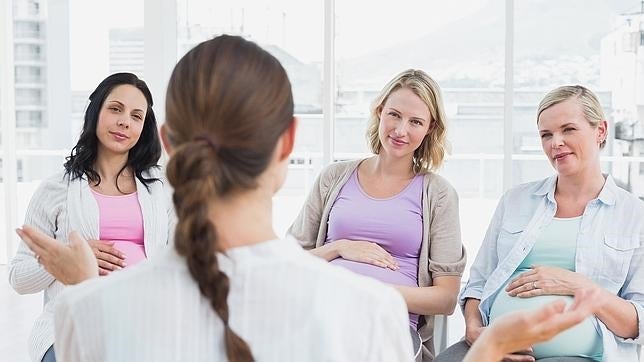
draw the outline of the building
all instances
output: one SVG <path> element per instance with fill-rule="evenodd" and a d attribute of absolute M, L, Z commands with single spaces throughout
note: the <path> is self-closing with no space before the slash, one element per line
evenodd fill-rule
<path fill-rule="evenodd" d="M 109 34 L 109 70 L 110 74 L 120 72 L 128 72 L 136 74 L 140 78 L 145 79 L 144 68 L 144 34 L 142 28 L 124 28 L 122 29 L 110 29 Z"/>
<path fill-rule="evenodd" d="M 612 100 L 615 110 L 616 155 L 639 157 L 644 156 L 644 0 L 639 11 L 626 13 L 616 17 L 614 29 L 601 39 L 601 77 L 602 85 L 613 90 Z M 614 176 L 620 179 L 629 190 L 644 199 L 644 162 L 621 162 L 615 164 Z"/>
<path fill-rule="evenodd" d="M 44 161 L 42 156 L 35 155 L 27 156 L 19 150 L 50 149 L 59 149 L 67 147 L 70 141 L 71 100 L 69 56 L 69 9 L 67 0 L 56 1 L 56 6 L 48 7 L 46 0 L 17 0 L 13 1 L 15 89 L 15 109 L 18 180 L 23 181 L 43 178 L 61 167 Z"/>

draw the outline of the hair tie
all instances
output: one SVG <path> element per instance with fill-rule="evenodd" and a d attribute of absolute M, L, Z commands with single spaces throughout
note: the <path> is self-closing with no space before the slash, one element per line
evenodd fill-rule
<path fill-rule="evenodd" d="M 205 142 L 214 152 L 218 152 L 220 148 L 212 139 L 213 138 L 203 135 L 199 135 L 201 136 L 194 136 L 192 140 L 196 142 Z"/>

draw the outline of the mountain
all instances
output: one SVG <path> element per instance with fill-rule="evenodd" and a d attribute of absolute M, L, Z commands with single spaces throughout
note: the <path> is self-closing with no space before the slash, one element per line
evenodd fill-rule
<path fill-rule="evenodd" d="M 439 28 L 427 34 L 413 37 L 390 48 L 378 50 L 357 58 L 340 60 L 337 65 L 339 87 L 380 87 L 395 74 L 409 67 L 422 68 L 435 77 L 445 86 L 503 86 L 504 76 L 505 18 L 505 0 L 490 0 L 480 11 Z M 598 57 L 601 38 L 611 30 L 615 15 L 640 10 L 640 1 L 636 0 L 523 0 L 515 2 L 514 16 L 515 34 L 515 77 L 521 86 L 538 86 L 561 75 L 563 80 L 584 78 L 588 82 L 595 81 L 599 74 Z M 563 69 L 571 74 L 559 74 L 557 69 Z M 545 69 L 534 71 L 535 63 Z"/>

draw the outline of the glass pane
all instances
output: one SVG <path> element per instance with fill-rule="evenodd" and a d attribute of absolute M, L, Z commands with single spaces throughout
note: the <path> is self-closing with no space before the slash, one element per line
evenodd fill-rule
<path fill-rule="evenodd" d="M 285 68 L 292 84 L 295 104 L 295 112 L 300 121 L 297 129 L 296 142 L 286 182 L 276 197 L 274 205 L 275 226 L 278 232 L 283 233 L 293 220 L 303 203 L 308 190 L 322 166 L 322 147 L 321 138 L 323 121 L 322 114 L 323 7 L 323 1 L 307 2 L 292 0 L 280 0 L 269 3 L 262 1 L 198 1 L 178 0 L 177 2 L 179 58 L 195 45 L 202 41 L 224 33 L 240 35 L 257 43 L 277 58 Z"/>
<path fill-rule="evenodd" d="M 545 7 L 540 0 L 515 1 L 515 106 L 513 114 L 513 150 L 515 154 L 536 156 L 535 160 L 515 161 L 514 184 L 534 180 L 554 173 L 543 157 L 536 126 L 536 109 L 541 98 L 549 91 L 558 86 L 568 84 L 579 84 L 590 88 L 600 99 L 606 118 L 611 126 L 606 147 L 602 153 L 605 158 L 618 157 L 639 157 L 644 137 L 644 49 L 642 42 L 644 31 L 644 14 L 639 0 L 601 1 L 588 2 L 581 0 L 562 0 Z M 642 185 L 637 162 L 604 162 L 603 171 L 612 174 L 619 183 L 639 196 L 644 198 L 644 191 L 638 185 Z M 542 23 L 546 17 L 549 21 L 546 27 Z M 535 18 L 535 12 L 542 15 Z"/>
<path fill-rule="evenodd" d="M 64 158 L 77 140 L 88 95 L 110 72 L 110 58 L 109 35 L 112 28 L 132 27 L 141 29 L 143 25 L 143 0 L 117 0 L 106 2 L 97 0 L 79 1 L 13 0 L 13 39 L 9 39 L 14 52 L 15 78 L 15 113 L 16 129 L 15 134 L 2 134 L 3 139 L 12 138 L 15 142 L 15 150 L 2 149 L 5 155 L 9 151 L 16 151 L 16 177 L 17 187 L 13 196 L 17 198 L 16 208 L 12 212 L 17 224 L 7 225 L 9 219 L 5 208 L 4 191 L 9 180 L 3 180 L 0 196 L 0 230 L 4 237 L 7 229 L 23 224 L 26 208 L 35 190 L 44 178 L 63 171 Z M 12 341 L 27 341 L 32 324 L 42 308 L 42 295 L 16 296 L 13 292 L 6 301 L 12 314 L 9 320 L 0 320 L 0 324 L 14 325 Z M 0 350 L 11 360 L 29 360 L 24 342 L 10 344 L 0 345 Z M 0 258 L 6 249 L 16 250 L 17 237 L 8 239 L 3 237 L 0 241 Z M 82 95 L 73 105 L 73 90 Z M 139 49 L 142 55 L 143 48 L 141 43 Z M 7 32 L 0 32 L 1 37 Z"/>
<path fill-rule="evenodd" d="M 423 69 L 441 85 L 448 121 L 448 139 L 451 145 L 451 156 L 439 172 L 456 188 L 460 196 L 463 239 L 469 255 L 475 255 L 502 189 L 502 176 L 504 77 L 504 1 L 469 0 L 449 2 L 423 2 L 403 0 L 390 7 L 365 6 L 359 2 L 336 2 L 336 69 L 337 73 L 335 139 L 335 159 L 358 158 L 368 152 L 365 135 L 370 105 L 385 84 L 398 73 L 409 68 Z M 421 21 L 409 21 L 410 12 L 423 15 Z"/>

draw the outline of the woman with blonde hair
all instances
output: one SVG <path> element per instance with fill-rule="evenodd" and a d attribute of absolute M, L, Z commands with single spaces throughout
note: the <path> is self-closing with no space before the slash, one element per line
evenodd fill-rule
<path fill-rule="evenodd" d="M 598 99 L 590 90 L 581 86 L 563 86 L 550 91 L 538 105 L 537 125 L 544 153 L 556 171 L 555 175 L 540 181 L 520 185 L 508 191 L 500 200 L 470 273 L 470 278 L 460 297 L 466 324 L 465 340 L 450 347 L 436 359 L 442 361 L 461 361 L 470 344 L 474 343 L 485 329 L 503 315 L 519 311 L 532 311 L 562 296 L 570 302 L 576 290 L 583 289 L 596 290 L 599 308 L 579 325 L 544 343 L 535 344 L 530 349 L 507 355 L 505 359 L 517 361 L 579 361 L 583 360 L 610 361 L 636 361 L 644 326 L 644 203 L 633 195 L 618 187 L 610 175 L 601 174 L 600 153 L 606 142 L 608 127 Z"/>
<path fill-rule="evenodd" d="M 430 362 L 433 357 L 433 314 L 452 314 L 455 307 L 462 273 L 465 265 L 465 252 L 461 242 L 457 194 L 450 183 L 433 172 L 442 165 L 446 146 L 446 118 L 438 84 L 423 71 L 411 69 L 400 73 L 386 85 L 372 106 L 367 138 L 374 156 L 364 159 L 332 164 L 325 169 L 317 179 L 307 200 L 289 231 L 311 253 L 331 263 L 394 286 L 404 298 L 408 308 L 411 328 L 419 331 L 424 345 L 422 358 Z"/>
<path fill-rule="evenodd" d="M 65 361 L 403 361 L 412 358 L 404 302 L 396 291 L 373 281 L 330 266 L 302 250 L 294 239 L 278 239 L 272 225 L 272 197 L 284 183 L 289 156 L 293 148 L 296 124 L 291 86 L 285 71 L 277 59 L 255 44 L 240 37 L 223 35 L 197 45 L 178 62 L 170 78 L 166 100 L 166 121 L 161 130 L 162 141 L 171 156 L 167 168 L 168 179 L 174 190 L 173 199 L 178 218 L 174 248 L 161 258 L 103 280 L 92 280 L 74 287 L 60 297 L 56 314 L 57 353 Z M 92 276 L 82 272 L 63 270 L 66 265 L 83 265 L 82 241 L 63 248 L 27 227 L 19 232 L 49 270 L 66 275 L 65 280 L 74 283 Z M 80 270 L 92 270 L 92 258 L 84 258 L 90 265 Z M 128 304 L 121 295 L 137 301 Z"/>

